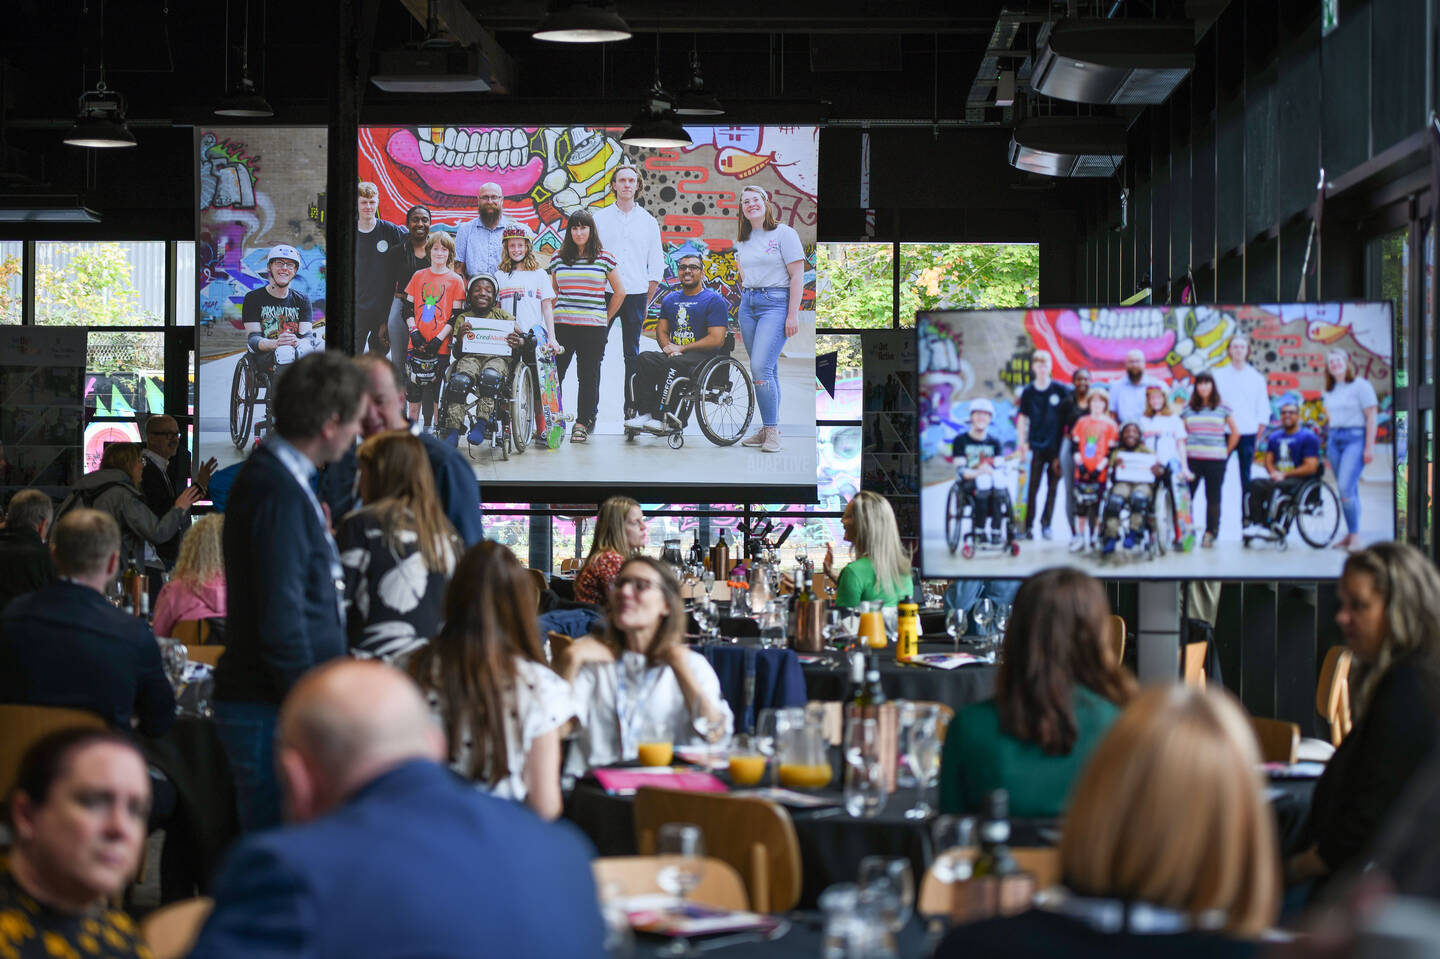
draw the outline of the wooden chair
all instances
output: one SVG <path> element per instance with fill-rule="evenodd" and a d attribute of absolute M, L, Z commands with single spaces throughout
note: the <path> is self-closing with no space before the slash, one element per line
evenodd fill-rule
<path fill-rule="evenodd" d="M 188 647 L 202 645 L 208 642 L 210 638 L 211 628 L 210 623 L 202 618 L 195 620 L 181 620 L 174 623 L 170 630 L 171 637 L 180 641 Z"/>
<path fill-rule="evenodd" d="M 560 573 L 573 573 L 578 571 L 579 561 L 573 557 L 562 558 L 560 565 Z"/>
<path fill-rule="evenodd" d="M 637 791 L 634 809 L 637 844 L 641 855 L 654 855 L 658 829 L 667 822 L 693 822 L 702 829 L 707 854 L 728 863 L 743 876 L 753 910 L 763 913 L 781 913 L 793 909 L 801 894 L 802 866 L 797 836 L 789 815 L 777 803 L 757 798 L 646 788 Z"/>
<path fill-rule="evenodd" d="M 215 667 L 225 651 L 226 647 L 222 645 L 205 645 L 203 646 L 187 646 L 187 658 L 193 662 L 202 663 Z"/>
<path fill-rule="evenodd" d="M 1298 724 L 1272 719 L 1250 717 L 1250 722 L 1259 744 L 1262 762 L 1277 762 L 1290 764 L 1296 762 L 1300 741 L 1300 729 Z"/>
<path fill-rule="evenodd" d="M 537 590 L 537 601 L 549 587 L 549 580 L 545 573 L 538 569 L 531 567 L 528 571 L 534 583 Z"/>
<path fill-rule="evenodd" d="M 1351 729 L 1352 722 L 1349 691 L 1349 675 L 1354 656 L 1346 647 L 1337 645 L 1331 648 L 1325 656 L 1317 686 L 1316 707 L 1321 716 L 1330 724 L 1330 742 L 1337 748 Z"/>
<path fill-rule="evenodd" d="M 1126 640 L 1126 625 L 1124 619 L 1117 615 L 1111 614 L 1107 620 L 1105 643 L 1112 650 L 1116 666 L 1123 663 Z"/>
<path fill-rule="evenodd" d="M 948 917 L 954 915 L 964 901 L 960 890 L 964 884 L 948 884 L 942 882 L 935 876 L 933 864 L 926 872 L 921 882 L 916 908 L 919 914 L 926 917 Z M 1035 876 L 1037 890 L 1044 890 L 1059 883 L 1061 876 L 1059 849 L 1052 847 L 1012 847 L 1010 851 L 1021 869 Z"/>
<path fill-rule="evenodd" d="M 658 856 L 598 857 L 591 862 L 597 888 L 604 899 L 610 895 L 633 896 L 663 892 L 656 881 L 657 872 L 663 860 Z M 699 884 L 686 896 L 690 901 L 720 909 L 749 911 L 749 902 L 741 876 L 731 865 L 719 859 L 703 856 L 703 869 Z"/>
<path fill-rule="evenodd" d="M 33 744 L 51 733 L 70 728 L 83 728 L 106 729 L 106 722 L 97 715 L 83 710 L 55 707 L 20 705 L 0 705 L 0 797 L 8 796 L 14 784 L 22 757 Z"/>
<path fill-rule="evenodd" d="M 1185 684 L 1203 691 L 1206 687 L 1205 661 L 1207 657 L 1209 642 L 1203 641 L 1182 644 L 1181 656 L 1182 676 Z"/>
<path fill-rule="evenodd" d="M 199 897 L 175 902 L 154 911 L 139 923 L 139 936 L 149 945 L 153 959 L 178 959 L 190 953 L 205 921 L 213 909 L 214 901 L 208 897 Z"/>

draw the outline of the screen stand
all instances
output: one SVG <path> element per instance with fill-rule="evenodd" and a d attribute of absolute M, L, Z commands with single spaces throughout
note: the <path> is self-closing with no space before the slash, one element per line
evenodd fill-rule
<path fill-rule="evenodd" d="M 1138 679 L 1142 684 L 1178 681 L 1180 665 L 1180 584 L 1175 581 L 1140 581 L 1138 585 L 1138 618 L 1139 622 L 1136 650 Z"/>

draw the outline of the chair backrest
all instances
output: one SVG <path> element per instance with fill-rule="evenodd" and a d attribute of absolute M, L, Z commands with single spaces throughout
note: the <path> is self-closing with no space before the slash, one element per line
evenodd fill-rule
<path fill-rule="evenodd" d="M 603 898 L 611 895 L 634 896 L 663 892 L 655 878 L 664 858 L 659 856 L 596 857 L 592 864 L 597 889 Z M 714 908 L 745 911 L 750 908 L 742 877 L 730 864 L 714 857 L 705 856 L 699 884 L 686 897 L 691 901 Z"/>
<path fill-rule="evenodd" d="M 538 569 L 534 568 L 528 568 L 528 571 L 535 584 L 537 591 L 537 597 L 542 596 L 549 587 L 549 580 L 545 573 Z"/>
<path fill-rule="evenodd" d="M 1183 680 L 1185 684 L 1199 689 L 1203 691 L 1206 687 L 1205 663 L 1209 646 L 1208 641 L 1202 640 L 1197 642 L 1185 643 L 1181 651 Z"/>
<path fill-rule="evenodd" d="M 1106 645 L 1112 650 L 1116 665 L 1123 663 L 1126 640 L 1126 624 L 1124 618 L 1118 615 L 1112 614 L 1108 616 L 1106 628 Z"/>
<path fill-rule="evenodd" d="M 20 761 L 31 745 L 52 733 L 71 728 L 106 728 L 106 722 L 97 715 L 83 710 L 55 707 L 19 705 L 0 705 L 0 797 L 7 797 L 18 773 Z"/>
<path fill-rule="evenodd" d="M 1300 729 L 1298 724 L 1272 719 L 1250 717 L 1250 722 L 1259 744 L 1262 761 L 1269 762 L 1295 763 L 1300 740 Z"/>
<path fill-rule="evenodd" d="M 562 573 L 569 572 L 574 572 L 578 568 L 579 562 L 575 557 L 566 557 L 561 560 L 560 565 L 560 570 Z"/>
<path fill-rule="evenodd" d="M 745 882 L 752 908 L 765 914 L 791 910 L 800 899 L 802 867 L 797 835 L 789 815 L 778 804 L 758 798 L 646 788 L 637 791 L 634 809 L 637 842 L 641 855 L 653 854 L 659 827 L 669 822 L 691 822 L 701 827 L 707 855 L 723 860 L 740 872 Z"/>
<path fill-rule="evenodd" d="M 916 902 L 916 910 L 919 915 L 927 917 L 950 917 L 961 911 L 966 900 L 962 891 L 963 884 L 948 884 L 941 881 L 935 874 L 934 864 L 927 870 L 921 882 Z M 1058 847 L 1011 847 L 1011 853 L 1022 870 L 1035 876 L 1037 890 L 1045 890 L 1060 882 L 1060 859 Z"/>
<path fill-rule="evenodd" d="M 205 921 L 213 909 L 214 901 L 209 897 L 198 897 L 175 902 L 154 911 L 139 922 L 140 937 L 149 945 L 153 959 L 178 959 L 190 953 Z"/>
<path fill-rule="evenodd" d="M 225 651 L 226 647 L 222 645 L 207 645 L 203 646 L 187 646 L 187 659 L 215 667 Z"/>
<path fill-rule="evenodd" d="M 1317 686 L 1316 709 L 1330 724 L 1330 736 L 1332 744 L 1338 747 L 1350 730 L 1352 723 L 1349 692 L 1349 675 L 1353 660 L 1352 651 L 1341 645 L 1335 645 L 1325 655 Z"/>
<path fill-rule="evenodd" d="M 202 619 L 193 619 L 191 620 L 181 620 L 174 623 L 169 631 L 171 638 L 177 639 L 188 647 L 201 645 L 207 642 L 209 638 L 210 628 L 209 623 Z"/>

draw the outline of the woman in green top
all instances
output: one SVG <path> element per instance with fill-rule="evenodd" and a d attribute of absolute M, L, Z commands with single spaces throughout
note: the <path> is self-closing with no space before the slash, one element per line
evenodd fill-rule
<path fill-rule="evenodd" d="M 1104 629 L 1110 609 L 1103 589 L 1097 580 L 1072 567 L 1057 567 L 1033 575 L 1020 586 L 1006 632 L 994 698 L 962 708 L 949 725 L 943 755 L 940 782 L 940 807 L 944 813 L 979 812 L 984 795 L 998 787 L 1009 791 L 1011 816 L 1026 818 L 1057 817 L 1063 813 L 1072 782 L 1079 776 L 1089 755 L 1134 692 L 1134 683 L 1104 642 Z"/>
<path fill-rule="evenodd" d="M 852 498 L 841 518 L 845 540 L 851 543 L 853 560 L 841 571 L 836 585 L 835 606 L 852 609 L 864 601 L 880 600 L 885 606 L 893 606 L 912 597 L 914 587 L 909 555 L 901 542 L 893 509 L 885 498 L 871 491 L 860 491 Z M 824 572 L 833 582 L 833 550 L 828 544 L 824 560 Z"/>

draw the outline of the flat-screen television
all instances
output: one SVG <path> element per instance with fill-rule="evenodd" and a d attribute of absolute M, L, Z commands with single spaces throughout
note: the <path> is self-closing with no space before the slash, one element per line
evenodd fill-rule
<path fill-rule="evenodd" d="M 1395 537 L 1396 463 L 1393 414 L 1393 323 L 1390 303 L 1320 303 L 1058 308 L 922 312 L 917 316 L 921 477 L 921 565 L 927 577 L 1020 578 L 1047 567 L 1069 563 L 1108 578 L 1307 580 L 1337 577 L 1346 554 L 1343 548 Z"/>
<path fill-rule="evenodd" d="M 657 501 L 815 501 L 816 482 L 814 257 L 817 210 L 818 128 L 811 126 L 689 126 L 690 146 L 663 150 L 622 145 L 622 127 L 497 125 L 365 126 L 359 139 L 360 196 L 332 196 L 330 202 L 365 202 L 370 186 L 381 230 L 359 236 L 361 259 L 394 270 L 402 311 L 395 314 L 372 268 L 358 267 L 355 352 L 389 350 L 412 391 L 411 416 L 455 443 L 472 464 L 486 499 L 577 502 L 619 492 Z M 543 302 L 548 300 L 556 335 L 568 353 L 551 362 L 508 337 L 505 321 L 473 319 L 460 356 L 459 343 L 437 372 L 424 347 L 394 350 L 395 317 L 424 316 L 430 289 L 447 290 L 419 241 L 422 233 L 455 244 L 455 269 L 468 296 L 475 276 L 509 264 L 492 305 L 516 318 L 525 332 L 543 324 Z M 792 304 L 788 276 L 748 278 L 759 308 L 753 326 L 741 314 L 741 281 L 735 248 L 742 190 L 759 186 L 777 229 L 766 229 L 779 257 L 803 257 L 800 301 Z M 582 213 L 593 219 L 595 239 L 616 264 L 586 278 L 573 270 L 552 278 L 573 218 Z M 706 363 L 666 362 L 666 348 L 693 341 L 724 325 L 726 346 Z M 761 428 L 767 415 L 778 427 L 780 450 L 769 452 L 742 442 Z M 623 168 L 634 168 L 634 208 L 621 213 L 615 179 Z M 530 260 L 510 260 L 504 225 L 525 231 Z M 574 297 L 589 285 L 600 312 L 576 313 Z M 571 265 L 595 262 L 576 236 Z M 646 397 L 656 415 L 644 424 L 635 397 Z M 794 307 L 795 330 L 785 337 L 786 309 Z M 612 301 L 616 276 L 622 280 L 624 300 Z M 362 282 L 381 291 L 358 296 Z M 666 343 L 656 331 L 663 316 Z"/>

